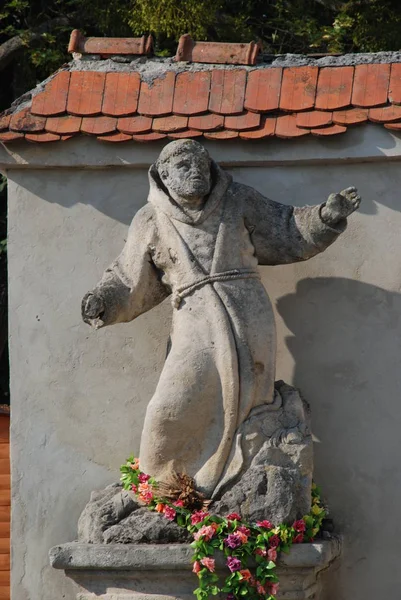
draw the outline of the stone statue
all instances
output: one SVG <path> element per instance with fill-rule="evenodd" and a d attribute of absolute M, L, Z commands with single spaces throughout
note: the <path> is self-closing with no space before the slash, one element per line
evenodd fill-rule
<path fill-rule="evenodd" d="M 128 322 L 157 305 L 171 294 L 174 309 L 169 350 L 155 393 L 147 408 L 140 448 L 141 469 L 161 481 L 167 481 L 171 472 L 183 472 L 192 477 L 198 489 L 211 499 L 229 482 L 235 481 L 260 448 L 261 444 L 251 450 L 245 448 L 244 443 L 252 446 L 255 436 L 250 423 L 258 426 L 269 412 L 274 412 L 280 402 L 280 392 L 274 390 L 276 340 L 273 311 L 258 271 L 258 265 L 280 265 L 306 260 L 325 250 L 346 228 L 347 218 L 360 205 L 360 197 L 353 186 L 330 196 L 324 204 L 299 208 L 280 204 L 268 199 L 252 188 L 236 182 L 212 160 L 205 148 L 196 141 L 180 140 L 167 144 L 149 172 L 150 190 L 147 204 L 135 215 L 122 253 L 106 271 L 96 287 L 83 298 L 82 308 L 83 320 L 97 329 L 115 323 Z M 297 437 L 295 418 L 293 430 L 284 432 L 288 444 L 292 434 Z"/>

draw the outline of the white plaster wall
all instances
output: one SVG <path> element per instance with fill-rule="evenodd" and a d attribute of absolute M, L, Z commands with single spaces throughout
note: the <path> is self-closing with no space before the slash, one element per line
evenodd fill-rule
<path fill-rule="evenodd" d="M 130 219 L 146 199 L 147 178 L 145 169 L 111 168 L 107 170 L 9 169 L 10 212 L 9 239 L 13 495 L 13 539 L 12 600 L 74 600 L 73 586 L 63 575 L 47 566 L 47 553 L 50 546 L 75 539 L 77 517 L 92 491 L 118 479 L 118 467 L 130 452 L 137 451 L 145 408 L 161 370 L 169 328 L 170 308 L 169 301 L 132 323 L 94 332 L 80 321 L 80 299 L 122 247 Z M 398 161 L 363 164 L 328 164 L 232 168 L 233 177 L 284 203 L 317 203 L 350 184 L 357 185 L 365 199 L 361 212 L 352 219 L 348 231 L 324 254 L 304 264 L 263 268 L 264 283 L 277 309 L 279 348 L 277 376 L 298 385 L 312 406 L 316 446 L 316 479 L 323 489 L 339 531 L 345 535 L 344 555 L 338 569 L 328 577 L 325 600 L 356 600 L 398 598 L 401 587 L 401 572 L 398 566 L 401 544 L 397 528 L 401 518 L 400 428 L 401 286 L 401 171 Z"/>

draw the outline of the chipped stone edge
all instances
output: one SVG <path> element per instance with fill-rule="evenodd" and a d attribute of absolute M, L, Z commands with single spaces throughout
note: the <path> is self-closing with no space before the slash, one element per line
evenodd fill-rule
<path fill-rule="evenodd" d="M 100 545 L 72 542 L 53 547 L 49 552 L 50 565 L 56 569 L 69 570 L 111 570 L 115 571 L 124 570 L 150 571 L 171 570 L 185 570 L 190 567 L 193 550 L 190 545 L 184 544 L 156 545 L 144 544 L 140 545 L 128 544 Z M 329 541 L 294 546 L 288 555 L 282 554 L 278 562 L 278 567 L 295 568 L 315 568 L 320 569 L 326 567 L 340 555 L 341 549 L 341 543 L 339 538 L 333 538 Z M 222 567 L 225 563 L 222 555 L 216 558 L 217 566 Z"/>

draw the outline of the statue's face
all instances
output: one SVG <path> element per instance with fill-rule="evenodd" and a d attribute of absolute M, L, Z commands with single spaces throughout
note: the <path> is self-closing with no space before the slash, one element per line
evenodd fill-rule
<path fill-rule="evenodd" d="M 171 156 L 163 165 L 160 174 L 161 179 L 172 197 L 177 201 L 181 198 L 190 203 L 209 194 L 211 187 L 211 180 L 210 159 L 203 153 L 183 152 L 177 155 Z"/>

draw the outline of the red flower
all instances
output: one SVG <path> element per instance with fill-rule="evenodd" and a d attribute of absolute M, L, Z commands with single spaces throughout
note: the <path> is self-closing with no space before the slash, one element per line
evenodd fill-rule
<path fill-rule="evenodd" d="M 256 581 L 257 592 L 262 595 L 267 595 L 267 591 L 265 587 L 258 581 Z"/>
<path fill-rule="evenodd" d="M 199 561 L 195 561 L 193 567 L 192 572 L 196 573 L 197 575 L 201 570 L 201 565 Z"/>
<path fill-rule="evenodd" d="M 141 483 L 145 483 L 150 479 L 150 475 L 148 475 L 144 473 L 140 473 L 138 477 L 139 482 Z"/>
<path fill-rule="evenodd" d="M 275 583 L 271 585 L 270 593 L 274 596 L 278 593 L 279 588 L 279 584 L 277 583 Z"/>
<path fill-rule="evenodd" d="M 266 557 L 267 555 L 267 551 L 266 549 L 258 548 L 255 550 L 255 554 L 261 556 Z"/>
<path fill-rule="evenodd" d="M 239 572 L 244 580 L 247 581 L 249 581 L 253 579 L 252 576 L 251 571 L 250 573 L 249 569 L 243 569 L 245 570 L 240 570 Z"/>
<path fill-rule="evenodd" d="M 278 535 L 275 534 L 268 539 L 270 547 L 275 548 L 277 548 L 280 544 L 281 541 Z"/>
<path fill-rule="evenodd" d="M 240 532 L 246 536 L 249 537 L 250 533 L 251 533 L 249 529 L 243 525 L 240 525 L 236 530 L 236 532 Z"/>
<path fill-rule="evenodd" d="M 137 493 L 138 490 L 137 485 L 133 484 L 132 484 L 131 488 L 134 493 Z"/>
<path fill-rule="evenodd" d="M 172 507 L 169 506 L 165 506 L 164 510 L 164 514 L 165 518 L 171 521 L 175 520 L 176 512 Z"/>
<path fill-rule="evenodd" d="M 195 511 L 191 516 L 191 524 L 193 525 L 197 524 L 201 522 L 208 516 L 209 516 L 209 513 L 201 511 Z"/>
<path fill-rule="evenodd" d="M 272 523 L 271 522 L 267 520 L 262 520 L 264 521 L 257 521 L 257 526 L 266 529 L 272 529 L 273 527 Z"/>
<path fill-rule="evenodd" d="M 181 507 L 185 506 L 184 505 L 183 501 L 181 500 L 176 500 L 178 501 L 174 502 L 174 506 Z"/>
<path fill-rule="evenodd" d="M 299 519 L 301 520 L 298 520 L 293 523 L 293 527 L 295 530 L 296 531 L 300 533 L 304 533 L 306 530 L 306 525 L 304 520 L 303 519 Z"/>
<path fill-rule="evenodd" d="M 303 533 L 299 533 L 294 537 L 293 542 L 295 544 L 302 543 L 304 538 L 304 534 Z"/>
<path fill-rule="evenodd" d="M 232 521 L 234 520 L 241 521 L 241 516 L 237 513 L 233 512 L 235 513 L 231 513 L 226 517 L 228 521 Z"/>

